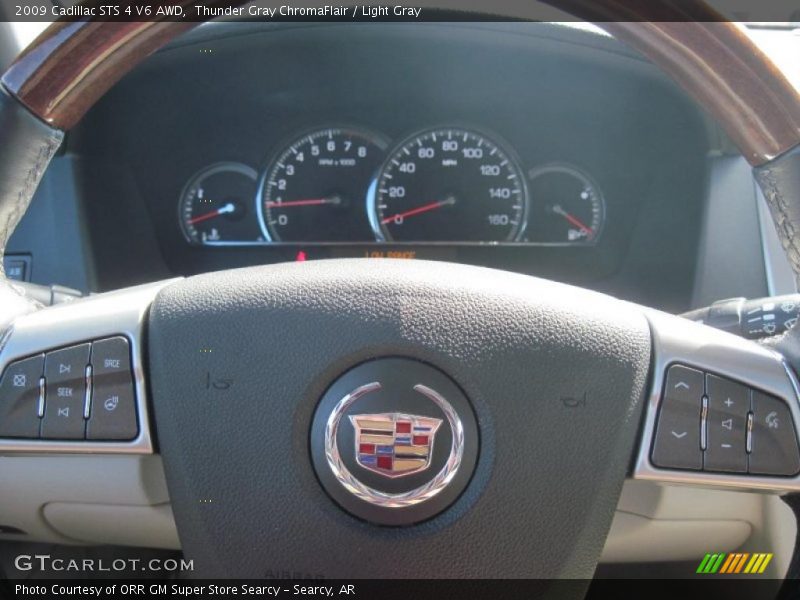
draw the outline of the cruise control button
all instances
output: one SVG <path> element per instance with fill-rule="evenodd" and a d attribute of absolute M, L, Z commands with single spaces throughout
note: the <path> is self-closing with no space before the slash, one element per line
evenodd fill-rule
<path fill-rule="evenodd" d="M 6 368 L 0 380 L 0 437 L 37 438 L 39 434 L 39 425 L 40 421 L 38 413 L 40 390 L 40 381 L 43 371 L 44 355 L 33 357 L 11 363 Z"/>
<path fill-rule="evenodd" d="M 44 418 L 42 422 L 41 437 L 45 439 L 83 439 L 85 430 L 84 413 L 86 386 L 86 367 L 89 363 L 90 344 L 86 343 L 46 353 L 45 361 L 46 397 Z"/>
<path fill-rule="evenodd" d="M 749 390 L 744 386 L 727 379 L 712 375 L 706 375 L 706 394 L 708 398 L 707 431 L 707 445 L 704 455 L 704 470 L 747 473 L 746 431 L 747 417 L 750 407 Z"/>
<path fill-rule="evenodd" d="M 90 418 L 87 425 L 87 440 L 131 440 L 136 437 L 138 430 L 133 383 L 131 371 L 130 352 L 128 340 L 122 336 L 93 342 L 92 355 L 92 394 Z"/>
<path fill-rule="evenodd" d="M 676 365 L 668 369 L 657 426 L 657 430 L 652 457 L 653 463 L 659 467 L 700 470 L 702 466 L 702 452 L 700 444 L 700 418 L 702 397 L 704 392 L 704 377 L 702 372 L 685 367 Z"/>
<path fill-rule="evenodd" d="M 753 391 L 752 398 L 753 425 L 752 430 L 752 447 L 749 459 L 749 472 L 754 474 L 795 476 L 800 470 L 800 452 L 791 414 L 788 406 L 781 400 L 758 391 Z"/>

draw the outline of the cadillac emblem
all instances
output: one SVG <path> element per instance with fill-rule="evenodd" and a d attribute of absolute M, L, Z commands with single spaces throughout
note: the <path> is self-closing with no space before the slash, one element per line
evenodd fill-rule
<path fill-rule="evenodd" d="M 413 385 L 413 391 L 425 398 L 441 411 L 451 432 L 449 453 L 440 470 L 421 486 L 400 493 L 386 492 L 364 484 L 356 473 L 347 467 L 346 450 L 339 451 L 337 440 L 343 417 L 349 408 L 366 397 L 374 395 L 382 390 L 382 383 L 372 382 L 356 388 L 339 400 L 328 419 L 325 430 L 325 454 L 331 470 L 340 483 L 355 496 L 369 503 L 392 508 L 408 507 L 426 501 L 444 490 L 455 476 L 462 462 L 464 443 L 464 430 L 461 420 L 449 402 L 436 390 L 421 384 Z M 442 419 L 393 412 L 389 413 L 348 415 L 355 431 L 355 465 L 389 479 L 395 479 L 425 471 L 431 464 L 433 456 L 433 444 L 436 433 L 444 422 Z"/>
<path fill-rule="evenodd" d="M 424 471 L 429 467 L 436 433 L 442 423 L 441 419 L 430 418 L 400 413 L 384 413 L 382 414 L 371 414 L 353 415 L 349 418 L 355 430 L 355 450 L 357 463 L 364 468 L 389 478 L 397 478 Z"/>
<path fill-rule="evenodd" d="M 470 403 L 460 388 L 446 375 L 431 365 L 403 357 L 388 357 L 367 361 L 340 375 L 328 388 L 320 400 L 313 418 L 310 439 L 311 458 L 319 481 L 331 497 L 345 510 L 369 522 L 386 525 L 407 525 L 420 522 L 441 512 L 453 503 L 470 482 L 476 464 L 479 442 L 477 423 Z"/>

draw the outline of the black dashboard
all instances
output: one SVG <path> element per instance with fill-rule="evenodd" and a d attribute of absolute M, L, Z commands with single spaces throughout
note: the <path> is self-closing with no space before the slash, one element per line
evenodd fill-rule
<path fill-rule="evenodd" d="M 413 258 L 454 261 L 512 270 L 582 285 L 670 310 L 686 309 L 691 291 L 706 180 L 707 131 L 705 119 L 654 67 L 604 35 L 534 23 L 316 24 L 215 23 L 204 25 L 152 57 L 108 93 L 69 137 L 67 153 L 77 159 L 76 174 L 98 289 L 108 289 L 161 277 L 283 261 L 342 257 Z"/>

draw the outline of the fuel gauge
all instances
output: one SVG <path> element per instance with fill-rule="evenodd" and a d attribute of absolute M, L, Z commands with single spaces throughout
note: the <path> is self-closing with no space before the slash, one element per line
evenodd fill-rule
<path fill-rule="evenodd" d="M 233 162 L 225 162 L 212 165 L 196 173 L 186 185 L 180 197 L 179 210 L 180 223 L 185 237 L 190 243 L 200 245 L 246 245 L 263 243 L 264 239 L 254 213 L 254 201 L 256 186 L 257 172 L 247 165 Z"/>
<path fill-rule="evenodd" d="M 562 245 L 586 245 L 596 243 L 602 232 L 605 222 L 605 201 L 599 188 L 587 174 L 572 165 L 554 163 L 532 169 L 528 174 L 529 180 L 530 214 L 527 230 L 528 242 L 535 243 Z"/>

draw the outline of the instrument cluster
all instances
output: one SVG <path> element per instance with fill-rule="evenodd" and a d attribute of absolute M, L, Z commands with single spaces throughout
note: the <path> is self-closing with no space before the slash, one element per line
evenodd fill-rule
<path fill-rule="evenodd" d="M 298 134 L 278 148 L 261 172 L 239 162 L 221 162 L 204 167 L 190 178 L 180 195 L 178 212 L 181 228 L 188 244 L 207 246 L 233 246 L 307 244 L 507 244 L 575 246 L 596 244 L 605 224 L 605 200 L 599 187 L 581 167 L 563 162 L 524 166 L 515 150 L 497 135 L 474 127 L 440 126 L 417 131 L 393 143 L 384 135 L 361 128 L 329 126 Z"/>

